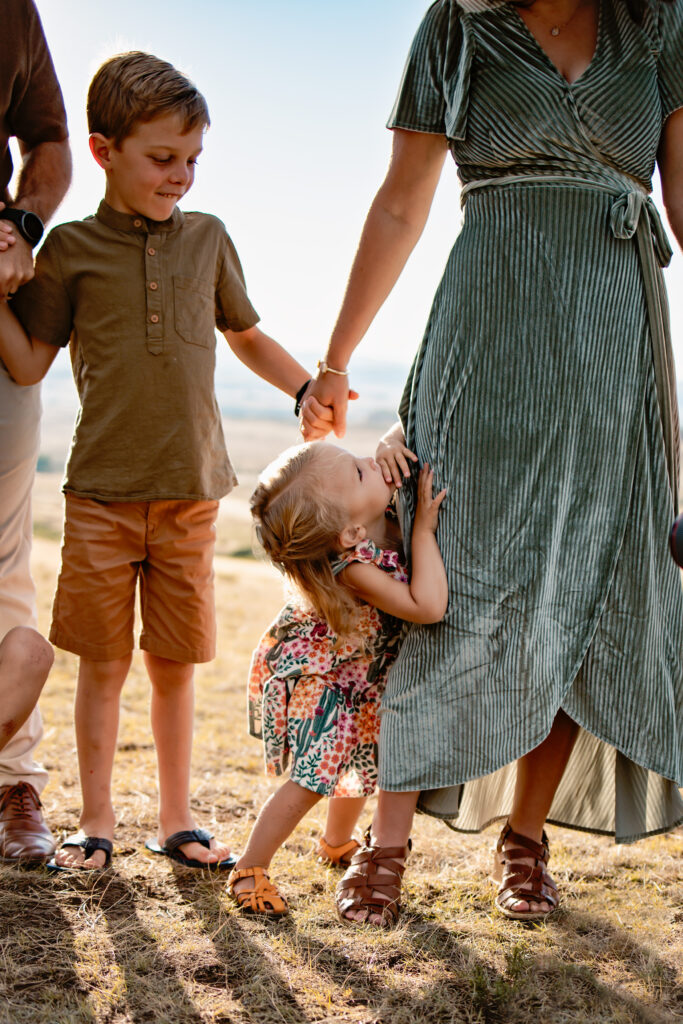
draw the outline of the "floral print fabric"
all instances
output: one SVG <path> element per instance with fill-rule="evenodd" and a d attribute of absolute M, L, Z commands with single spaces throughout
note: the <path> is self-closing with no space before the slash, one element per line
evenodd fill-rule
<path fill-rule="evenodd" d="M 302 787 L 328 796 L 355 797 L 371 795 L 376 785 L 377 740 L 379 733 L 379 706 L 388 669 L 397 654 L 401 622 L 363 602 L 358 628 L 365 650 L 358 643 L 344 642 L 336 646 L 337 637 L 317 615 L 293 603 L 288 603 L 265 633 L 252 656 L 248 688 L 249 731 L 254 737 L 263 738 L 266 772 L 273 777 L 282 775 L 291 759 L 290 778 Z M 353 562 L 373 563 L 402 582 L 407 582 L 407 574 L 398 552 L 380 549 L 367 539 L 332 566 L 336 574 Z"/>

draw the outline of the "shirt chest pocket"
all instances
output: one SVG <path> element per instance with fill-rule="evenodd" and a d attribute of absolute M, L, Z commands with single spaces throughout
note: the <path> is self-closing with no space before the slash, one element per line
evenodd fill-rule
<path fill-rule="evenodd" d="M 214 290 L 205 280 L 175 275 L 173 279 L 175 328 L 177 333 L 185 342 L 206 348 L 212 348 L 215 344 L 215 299 Z"/>

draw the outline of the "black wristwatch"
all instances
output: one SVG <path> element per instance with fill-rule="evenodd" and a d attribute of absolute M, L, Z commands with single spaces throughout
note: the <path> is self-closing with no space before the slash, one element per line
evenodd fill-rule
<path fill-rule="evenodd" d="M 44 226 L 42 221 L 38 215 L 32 212 L 14 208 L 6 208 L 0 211 L 0 219 L 5 219 L 11 221 L 17 228 L 22 237 L 28 242 L 31 247 L 35 247 L 42 238 L 44 231 Z"/>

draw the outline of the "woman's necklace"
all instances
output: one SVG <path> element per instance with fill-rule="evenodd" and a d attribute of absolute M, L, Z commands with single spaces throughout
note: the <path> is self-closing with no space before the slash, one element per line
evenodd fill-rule
<path fill-rule="evenodd" d="M 571 23 L 578 12 L 584 5 L 585 0 L 578 0 L 578 2 L 570 17 L 563 22 L 555 23 L 550 26 L 547 26 L 551 36 L 556 37 L 560 35 L 562 31 Z M 540 18 L 541 16 L 530 7 L 527 9 L 528 13 Z"/>

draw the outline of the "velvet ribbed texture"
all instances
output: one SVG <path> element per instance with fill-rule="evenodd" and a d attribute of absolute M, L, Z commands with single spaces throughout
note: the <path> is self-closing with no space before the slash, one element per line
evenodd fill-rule
<path fill-rule="evenodd" d="M 451 584 L 448 614 L 440 625 L 410 628 L 388 682 L 383 704 L 379 783 L 388 790 L 423 789 L 422 808 L 475 830 L 510 810 L 514 760 L 545 738 L 560 707 L 584 727 L 551 811 L 551 820 L 630 839 L 671 826 L 683 818 L 683 804 L 674 783 L 683 784 L 683 603 L 679 575 L 667 550 L 667 536 L 675 512 L 660 414 L 662 385 L 654 369 L 652 320 L 635 229 L 617 225 L 619 203 L 646 219 L 652 280 L 662 276 L 648 234 L 662 230 L 644 204 L 665 117 L 683 104 L 683 0 L 665 4 L 652 0 L 642 27 L 632 22 L 621 0 L 601 0 L 597 47 L 591 65 L 572 86 L 562 78 L 511 4 L 440 0 L 429 9 L 415 39 L 389 126 L 446 135 L 467 192 L 464 222 L 447 265 L 404 395 L 401 412 L 409 446 L 436 468 L 435 488 L 448 487 L 437 536 Z M 404 513 L 408 528 L 413 504 L 409 492 Z M 496 185 L 491 178 L 523 178 Z"/>

